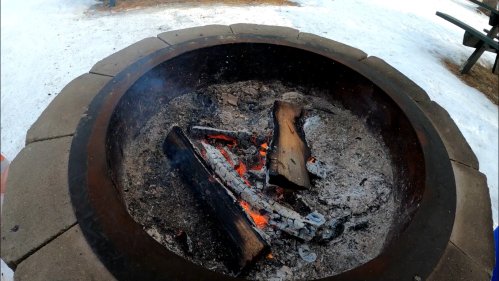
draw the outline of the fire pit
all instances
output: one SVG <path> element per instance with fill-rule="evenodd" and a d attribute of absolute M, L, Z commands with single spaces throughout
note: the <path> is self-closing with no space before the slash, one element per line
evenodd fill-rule
<path fill-rule="evenodd" d="M 448 242 L 454 218 L 455 188 L 452 169 L 444 146 L 430 122 L 410 98 L 383 77 L 355 60 L 317 45 L 298 43 L 293 39 L 272 36 L 227 34 L 194 40 L 161 50 L 143 58 L 115 77 L 93 100 L 78 127 L 71 149 L 69 171 L 72 199 L 80 225 L 88 241 L 101 260 L 118 279 L 156 278 L 192 280 L 203 279 L 229 280 L 236 276 L 252 279 L 286 278 L 342 280 L 346 279 L 389 278 L 404 279 L 430 275 Z"/>
<path fill-rule="evenodd" d="M 90 72 L 66 85 L 27 133 L 26 146 L 11 164 L 2 221 L 2 257 L 19 279 L 146 280 L 290 280 L 295 279 L 350 280 L 489 280 L 494 258 L 489 197 L 485 176 L 478 171 L 478 161 L 450 116 L 413 82 L 380 59 L 340 43 L 290 28 L 242 24 L 229 26 L 208 26 L 163 33 L 154 38 L 147 38 L 97 63 Z"/>

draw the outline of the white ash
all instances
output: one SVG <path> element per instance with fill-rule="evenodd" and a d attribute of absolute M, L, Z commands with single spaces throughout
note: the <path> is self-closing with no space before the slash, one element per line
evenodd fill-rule
<path fill-rule="evenodd" d="M 311 161 L 307 161 L 306 166 L 308 172 L 313 175 L 322 179 L 326 178 L 327 173 L 326 172 L 326 168 L 322 162 L 317 160 L 309 160 Z"/>
<path fill-rule="evenodd" d="M 301 102 L 307 117 L 304 128 L 313 156 L 322 163 L 327 175 L 324 179 L 317 178 L 312 180 L 312 187 L 309 191 L 291 192 L 274 187 L 261 187 L 261 172 L 248 171 L 248 180 L 258 186 L 265 195 L 304 216 L 315 210 L 324 215 L 325 223 L 315 234 L 322 239 L 307 241 L 310 250 L 318 256 L 311 264 L 300 257 L 298 248 L 303 242 L 271 226 L 260 229 L 270 237 L 272 257 L 265 258 L 249 269 L 244 278 L 255 280 L 274 280 L 317 279 L 335 275 L 363 264 L 380 254 L 398 203 L 394 202 L 392 194 L 393 184 L 392 170 L 388 151 L 377 133 L 369 130 L 365 122 L 335 103 L 328 102 L 327 97 L 332 94 L 298 86 L 285 86 L 277 81 L 264 82 L 245 81 L 235 83 L 216 85 L 181 96 L 163 104 L 163 111 L 156 114 L 142 130 L 140 134 L 124 148 L 124 196 L 127 207 L 133 218 L 147 230 L 152 229 L 151 236 L 157 236 L 156 231 L 160 234 L 160 243 L 173 252 L 201 266 L 226 274 L 222 239 L 223 235 L 210 222 L 214 221 L 202 208 L 202 203 L 189 193 L 189 188 L 170 167 L 161 150 L 161 145 L 172 126 L 177 125 L 186 131 L 193 126 L 202 126 L 234 131 L 245 131 L 264 136 L 272 136 L 273 123 L 270 117 L 273 103 L 277 99 Z M 185 231 L 193 241 L 193 254 L 188 255 L 175 238 L 179 231 Z M 223 103 L 222 93 L 230 94 L 237 98 L 237 106 Z M 241 159 L 248 153 L 241 149 L 233 153 Z M 282 95 L 291 92 L 295 94 Z"/>

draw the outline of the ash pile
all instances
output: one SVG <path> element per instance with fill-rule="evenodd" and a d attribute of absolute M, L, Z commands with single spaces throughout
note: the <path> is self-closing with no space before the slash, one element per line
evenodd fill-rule
<path fill-rule="evenodd" d="M 248 81 L 222 85 L 216 85 L 175 99 L 143 130 L 148 136 L 147 144 L 138 142 L 133 150 L 145 152 L 143 166 L 156 165 L 152 168 L 159 177 L 161 167 L 165 168 L 156 194 L 145 196 L 125 196 L 130 213 L 157 240 L 171 250 L 193 262 L 223 273 L 255 280 L 280 280 L 313 279 L 331 276 L 356 267 L 377 256 L 382 250 L 396 207 L 392 194 L 393 184 L 392 166 L 387 150 L 378 134 L 369 130 L 365 122 L 340 106 L 328 101 L 323 93 L 308 89 L 286 87 L 278 82 L 267 83 Z M 167 224 L 179 224 L 161 213 L 161 205 L 172 183 L 178 182 L 199 208 L 188 207 L 191 218 L 196 213 L 210 221 L 208 228 L 213 235 L 203 240 L 199 223 L 185 222 L 183 227 L 173 229 Z M 136 174 L 128 177 L 129 186 L 127 193 L 137 195 L 134 177 L 145 183 L 149 180 Z M 216 244 L 213 250 L 216 254 L 203 253 L 203 245 Z M 181 216 L 182 210 L 174 210 L 172 217 Z M 159 223 L 146 217 L 163 217 Z M 169 157 L 162 159 L 157 147 Z M 193 220 L 207 222 L 203 219 L 197 218 Z"/>

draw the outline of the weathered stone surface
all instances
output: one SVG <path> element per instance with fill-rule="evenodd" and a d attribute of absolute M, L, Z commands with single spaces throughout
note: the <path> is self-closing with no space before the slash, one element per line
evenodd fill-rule
<path fill-rule="evenodd" d="M 423 111 L 430 120 L 436 129 L 443 141 L 449 155 L 450 159 L 464 164 L 477 169 L 479 168 L 479 161 L 459 129 L 446 110 L 433 101 L 427 101 L 425 102 L 417 102 L 417 104 Z"/>
<path fill-rule="evenodd" d="M 27 132 L 26 144 L 36 141 L 58 137 L 73 135 L 81 117 L 87 109 L 90 102 L 96 95 L 112 78 L 105 76 L 93 74 L 85 74 L 70 82 L 53 100 Z"/>
<path fill-rule="evenodd" d="M 407 95 L 412 99 L 416 101 L 430 101 L 429 97 L 425 91 L 415 83 L 403 74 L 394 68 L 383 60 L 375 56 L 371 56 L 367 58 L 360 61 L 386 77 L 393 83 L 397 86 L 404 90 Z"/>
<path fill-rule="evenodd" d="M 456 216 L 454 225 L 450 240 L 476 263 L 488 272 L 492 272 L 495 265 L 493 228 L 493 224 L 489 191 L 485 175 L 471 168 L 455 162 L 452 163 L 456 182 L 457 200 Z"/>
<path fill-rule="evenodd" d="M 322 46 L 332 51 L 339 53 L 356 60 L 361 60 L 367 58 L 367 54 L 361 50 L 339 42 L 322 37 L 313 34 L 307 33 L 299 33 L 298 39 L 302 41 L 317 45 Z"/>
<path fill-rule="evenodd" d="M 156 37 L 150 37 L 137 42 L 111 55 L 96 63 L 89 72 L 111 76 L 115 76 L 124 69 L 141 58 L 157 51 L 164 48 L 170 46 Z"/>
<path fill-rule="evenodd" d="M 485 270 L 481 268 L 455 246 L 449 242 L 444 254 L 432 274 L 428 277 L 427 281 L 490 281 L 491 277 Z"/>
<path fill-rule="evenodd" d="M 49 241 L 68 229 L 76 223 L 76 218 L 73 211 L 69 194 L 67 174 L 68 158 L 72 137 L 65 137 L 33 143 L 24 148 L 13 161 L 10 167 L 9 172 L 2 215 L 1 230 L 1 257 L 11 268 L 15 268 L 17 264 Z"/>
<path fill-rule="evenodd" d="M 158 35 L 160 39 L 171 45 L 177 44 L 191 40 L 199 38 L 214 36 L 231 35 L 233 34 L 229 26 L 221 25 L 206 25 L 208 26 L 203 26 L 171 31 L 162 33 Z"/>
<path fill-rule="evenodd" d="M 100 280 L 104 281 L 109 280 L 116 280 L 98 259 L 87 243 L 83 235 L 79 226 L 77 224 L 29 257 L 24 261 L 20 263 L 15 273 L 15 280 L 22 281 L 33 281 L 38 280 L 42 281 L 49 280 Z"/>
<path fill-rule="evenodd" d="M 299 31 L 296 29 L 288 27 L 276 26 L 272 26 L 252 24 L 234 24 L 230 26 L 234 34 L 253 34 L 271 36 L 285 37 L 294 39 L 298 38 Z"/>

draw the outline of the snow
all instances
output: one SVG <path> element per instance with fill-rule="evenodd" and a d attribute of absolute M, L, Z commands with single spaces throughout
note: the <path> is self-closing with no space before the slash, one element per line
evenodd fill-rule
<path fill-rule="evenodd" d="M 55 96 L 70 81 L 89 70 L 99 60 L 137 41 L 165 31 L 209 24 L 253 23 L 294 27 L 301 31 L 317 34 L 361 49 L 369 54 L 382 58 L 426 90 L 430 97 L 447 110 L 462 132 L 480 161 L 480 169 L 487 177 L 494 217 L 494 227 L 498 226 L 498 107 L 493 104 L 479 91 L 466 85 L 444 67 L 441 58 L 449 58 L 458 63 L 470 56 L 472 50 L 461 45 L 463 30 L 435 15 L 437 10 L 462 20 L 478 30 L 489 27 L 487 17 L 475 11 L 475 5 L 465 0 L 427 0 L 411 1 L 389 0 L 295 0 L 300 6 L 236 6 L 219 4 L 207 5 L 171 5 L 116 13 L 95 11 L 88 8 L 97 3 L 92 0 L 75 0 L 71 1 L 53 0 L 1 0 L 1 120 L 2 154 L 12 160 L 24 146 L 26 132 Z M 479 62 L 491 68 L 494 58 L 491 53 L 486 53 Z"/>

